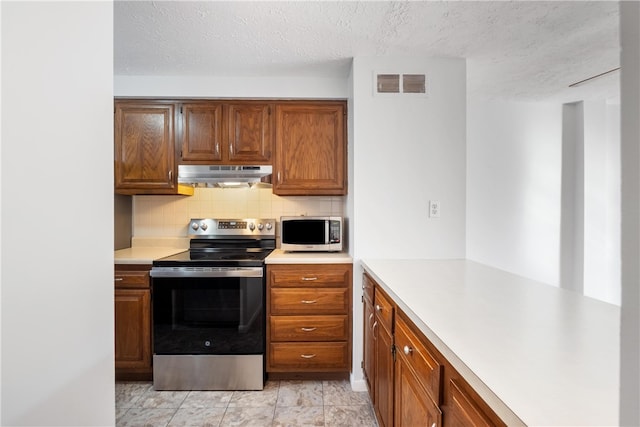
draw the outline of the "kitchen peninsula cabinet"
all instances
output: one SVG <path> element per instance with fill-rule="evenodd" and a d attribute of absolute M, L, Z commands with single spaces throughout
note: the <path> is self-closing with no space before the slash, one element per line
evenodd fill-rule
<path fill-rule="evenodd" d="M 171 102 L 157 101 L 147 101 L 119 100 L 115 103 L 115 166 L 115 192 L 121 194 L 182 194 L 189 195 L 193 194 L 193 188 L 177 184 L 177 175 L 175 145 L 175 104 Z"/>
<path fill-rule="evenodd" d="M 271 156 L 273 141 L 273 127 L 272 104 L 268 102 L 246 101 L 224 102 L 223 101 L 200 101 L 186 102 L 179 105 L 181 132 L 180 164 L 229 164 L 254 165 L 271 164 Z"/>
<path fill-rule="evenodd" d="M 151 265 L 116 264 L 114 277 L 115 343 L 115 370 L 117 379 L 148 380 L 152 378 L 151 351 L 151 297 L 149 271 Z"/>
<path fill-rule="evenodd" d="M 410 427 L 419 425 L 431 427 L 450 426 L 506 426 L 489 407 L 412 322 L 409 318 L 368 274 L 363 274 L 364 305 L 364 355 L 363 366 L 368 383 L 373 384 L 370 393 L 378 423 L 382 427 Z M 371 314 L 367 314 L 367 288 L 373 288 L 373 307 L 375 322 L 368 333 Z M 366 362 L 372 358 L 375 369 L 371 370 Z"/>
<path fill-rule="evenodd" d="M 275 133 L 275 146 L 273 192 L 279 195 L 345 195 L 347 191 L 347 179 L 346 102 L 326 101 L 302 102 L 281 103 L 276 106 Z"/>
<path fill-rule="evenodd" d="M 346 377 L 351 367 L 351 296 L 352 264 L 276 264 L 267 266 L 267 373 L 284 378 L 298 378 L 315 376 L 317 378 L 335 378 L 334 374 Z"/>
<path fill-rule="evenodd" d="M 394 309 L 391 303 L 379 288 L 374 291 L 374 309 L 375 313 L 374 334 L 374 368 L 373 381 L 375 392 L 373 400 L 373 405 L 380 427 L 389 427 L 393 426 L 394 378 L 394 367 L 395 351 L 392 334 L 394 315 Z"/>
<path fill-rule="evenodd" d="M 372 381 L 374 377 L 375 361 L 375 339 L 374 335 L 375 315 L 373 304 L 374 286 L 374 282 L 370 279 L 368 275 L 364 275 L 362 287 L 363 293 L 362 300 L 363 304 L 364 322 L 363 327 L 364 331 L 363 336 L 363 348 L 364 348 L 362 365 L 364 377 L 372 402 L 375 400 L 375 390 Z"/>

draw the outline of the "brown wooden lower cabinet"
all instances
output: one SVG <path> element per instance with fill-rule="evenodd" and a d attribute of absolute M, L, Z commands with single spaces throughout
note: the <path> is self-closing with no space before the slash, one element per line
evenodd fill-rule
<path fill-rule="evenodd" d="M 363 367 L 378 423 L 381 427 L 414 427 L 507 426 L 501 420 L 406 315 L 366 272 L 363 278 L 364 302 L 364 348 Z M 373 287 L 373 304 L 368 302 L 367 287 Z M 376 320 L 369 329 L 372 318 Z M 368 367 L 371 362 L 375 368 Z"/>
<path fill-rule="evenodd" d="M 375 345 L 374 332 L 375 316 L 373 304 L 374 283 L 365 275 L 363 279 L 363 314 L 364 312 L 363 327 L 364 331 L 363 338 L 363 359 L 362 366 L 365 381 L 372 401 L 375 399 L 374 388 L 372 381 L 374 377 L 375 361 Z"/>
<path fill-rule="evenodd" d="M 116 379 L 123 380 L 150 380 L 152 376 L 151 323 L 151 298 L 149 278 L 149 266 L 141 265 L 116 265 L 115 271 L 114 308 L 115 323 L 114 327 L 115 337 L 115 367 Z"/>
<path fill-rule="evenodd" d="M 335 379 L 337 374 L 345 378 L 351 370 L 351 285 L 352 264 L 277 264 L 267 266 L 267 344 L 266 369 L 269 375 L 280 378 L 301 378 L 301 375 L 313 375 L 317 378 Z"/>
<path fill-rule="evenodd" d="M 376 392 L 373 398 L 374 408 L 380 427 L 390 427 L 393 425 L 394 387 L 394 355 L 393 334 L 394 310 L 391 301 L 385 293 L 378 289 L 374 294 L 374 349 L 375 353 L 374 360 L 374 370 L 373 381 Z"/>
<path fill-rule="evenodd" d="M 406 359 L 400 355 L 396 362 L 395 371 L 395 376 L 394 425 L 397 427 L 410 427 L 419 426 L 434 427 L 442 425 L 442 413 L 438 406 L 430 397 L 426 390 L 421 386 L 419 381 Z"/>

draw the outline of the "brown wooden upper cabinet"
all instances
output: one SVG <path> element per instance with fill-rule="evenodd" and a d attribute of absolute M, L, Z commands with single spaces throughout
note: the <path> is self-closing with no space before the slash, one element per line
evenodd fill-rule
<path fill-rule="evenodd" d="M 241 164 L 246 165 L 271 164 L 271 155 L 273 142 L 273 130 L 272 105 L 268 103 L 251 101 L 238 101 L 233 103 L 217 101 L 202 101 L 180 104 L 181 146 L 180 164 Z"/>
<path fill-rule="evenodd" d="M 180 105 L 181 129 L 182 141 L 181 158 L 182 162 L 200 161 L 213 162 L 218 162 L 223 160 L 222 152 L 223 148 L 222 132 L 223 122 L 223 104 L 215 102 L 208 102 L 206 103 L 187 103 Z"/>
<path fill-rule="evenodd" d="M 175 154 L 175 104 L 170 102 L 154 101 L 115 101 L 115 192 L 122 194 L 189 194 L 189 188 L 177 185 Z"/>
<path fill-rule="evenodd" d="M 273 193 L 280 195 L 345 195 L 347 191 L 347 177 L 346 110 L 346 101 L 312 101 L 285 103 L 276 105 L 275 134 L 275 151 L 274 162 Z"/>

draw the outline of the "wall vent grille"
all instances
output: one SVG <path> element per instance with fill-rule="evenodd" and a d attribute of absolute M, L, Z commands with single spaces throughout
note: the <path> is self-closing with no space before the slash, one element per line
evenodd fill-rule
<path fill-rule="evenodd" d="M 376 73 L 374 81 L 374 94 L 416 94 L 424 96 L 426 95 L 426 74 L 406 74 L 384 73 Z"/>

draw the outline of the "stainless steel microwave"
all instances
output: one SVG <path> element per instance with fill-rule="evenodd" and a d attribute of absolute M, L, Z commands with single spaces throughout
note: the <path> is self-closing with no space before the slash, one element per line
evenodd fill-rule
<path fill-rule="evenodd" d="M 342 251 L 343 229 L 343 219 L 340 217 L 326 216 L 300 216 L 296 217 L 281 217 L 280 222 L 280 246 L 283 251 L 324 251 L 329 252 Z"/>

